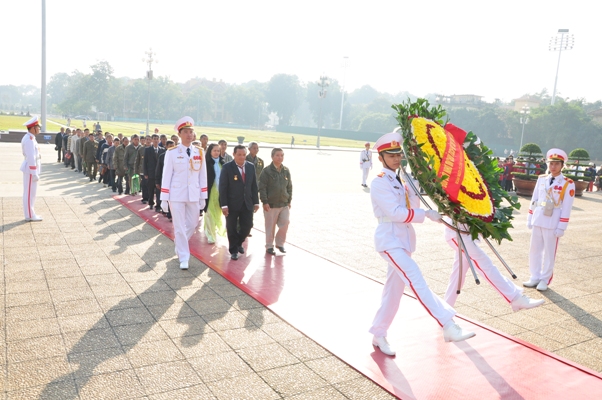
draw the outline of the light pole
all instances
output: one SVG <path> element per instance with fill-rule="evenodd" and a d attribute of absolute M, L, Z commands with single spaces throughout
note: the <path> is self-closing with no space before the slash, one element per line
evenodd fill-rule
<path fill-rule="evenodd" d="M 341 106 L 340 115 L 339 130 L 343 129 L 342 128 L 343 114 L 344 105 L 345 89 L 346 73 L 346 69 L 348 60 L 348 56 L 344 56 L 343 59 L 343 70 L 344 68 L 343 83 L 341 89 L 342 98 L 341 99 Z"/>
<path fill-rule="evenodd" d="M 147 110 L 146 131 L 146 135 L 149 136 L 149 130 L 150 108 L 150 85 L 153 78 L 153 74 L 152 67 L 153 62 L 159 62 L 153 58 L 157 54 L 150 49 L 145 53 L 147 58 L 143 58 L 142 61 L 148 64 L 147 78 L 148 80 L 148 91 Z"/>
<path fill-rule="evenodd" d="M 574 35 L 570 34 L 568 29 L 559 29 L 557 35 L 551 38 L 549 44 L 549 51 L 558 51 L 559 53 L 557 68 L 554 87 L 551 105 L 555 104 L 556 93 L 558 74 L 561 54 L 563 50 L 567 51 L 572 49 L 574 45 Z"/>
<path fill-rule="evenodd" d="M 327 76 L 324 75 L 320 76 L 320 81 L 317 85 L 321 88 L 318 94 L 320 100 L 319 123 L 318 128 L 317 147 L 319 150 L 320 146 L 320 134 L 322 123 L 322 116 L 323 100 L 326 96 L 327 92 L 326 88 L 329 86 L 329 81 Z"/>
<path fill-rule="evenodd" d="M 530 110 L 529 106 L 525 105 L 526 106 L 523 106 L 520 112 L 522 114 L 520 120 L 521 125 L 522 123 L 521 141 L 520 143 L 519 152 L 522 151 L 524 133 L 525 125 L 528 124 L 529 119 L 528 116 L 530 114 Z"/>
<path fill-rule="evenodd" d="M 41 82 L 41 131 L 46 133 L 46 107 L 47 103 L 46 92 L 46 4 L 45 0 L 42 0 L 42 63 L 41 67 L 42 71 Z"/>

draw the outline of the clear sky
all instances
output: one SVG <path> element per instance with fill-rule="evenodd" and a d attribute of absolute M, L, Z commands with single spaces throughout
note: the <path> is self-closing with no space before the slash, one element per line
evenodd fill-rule
<path fill-rule="evenodd" d="M 431 93 L 452 94 L 478 94 L 490 101 L 497 97 L 505 101 L 546 88 L 552 93 L 559 54 L 548 50 L 549 39 L 561 28 L 568 28 L 575 37 L 575 48 L 562 54 L 558 84 L 558 95 L 592 101 L 602 99 L 601 65 L 602 61 L 602 0 L 547 1 L 539 0 L 474 1 L 434 0 L 430 1 L 382 0 L 361 1 L 307 0 L 303 1 L 273 0 L 168 0 L 47 0 L 47 78 L 58 72 L 89 71 L 89 66 L 104 59 L 113 66 L 116 76 L 143 77 L 147 67 L 141 60 L 150 46 L 156 53 L 155 75 L 166 75 L 179 83 L 194 77 L 217 78 L 233 84 L 253 80 L 266 81 L 276 73 L 296 74 L 304 82 L 317 80 L 322 73 L 343 81 L 343 56 L 350 57 L 346 73 L 346 87 L 350 91 L 366 84 L 390 93 L 408 91 L 416 95 Z M 0 0 L 0 84 L 30 84 L 41 86 L 41 0 Z"/>

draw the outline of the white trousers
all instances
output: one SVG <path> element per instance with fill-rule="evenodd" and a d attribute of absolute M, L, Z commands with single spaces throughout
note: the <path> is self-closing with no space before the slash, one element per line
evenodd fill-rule
<path fill-rule="evenodd" d="M 399 308 L 400 302 L 406 285 L 410 286 L 417 299 L 426 310 L 437 322 L 441 327 L 451 320 L 456 313 L 454 309 L 434 294 L 428 286 L 417 264 L 405 250 L 398 248 L 379 253 L 388 263 L 387 277 L 382 294 L 381 305 L 377 312 L 369 332 L 376 336 L 387 336 L 387 332 Z"/>
<path fill-rule="evenodd" d="M 173 221 L 175 240 L 175 251 L 180 262 L 188 261 L 190 257 L 189 241 L 199 224 L 199 219 L 200 207 L 199 202 L 185 202 L 169 201 L 169 206 Z"/>
<path fill-rule="evenodd" d="M 366 185 L 367 180 L 370 169 L 369 167 L 362 167 L 362 184 L 365 185 Z"/>
<path fill-rule="evenodd" d="M 289 220 L 290 210 L 288 206 L 285 207 L 273 208 L 266 212 L 264 209 L 265 230 L 266 240 L 266 249 L 274 247 L 274 238 L 277 247 L 283 247 L 286 240 L 286 236 L 289 224 Z M 276 234 L 276 226 L 278 226 L 278 230 Z"/>
<path fill-rule="evenodd" d="M 495 290 L 499 292 L 504 299 L 509 303 L 522 295 L 523 290 L 510 281 L 510 280 L 501 274 L 488 255 L 479 247 L 474 242 L 469 235 L 461 235 L 469 256 L 477 273 L 483 276 Z M 459 276 L 459 263 L 458 244 L 456 239 L 452 238 L 446 242 L 455 251 L 454 261 L 449 283 L 444 299 L 449 304 L 453 307 L 458 296 L 457 292 Z M 464 285 L 466 274 L 469 268 L 468 262 L 465 254 L 463 254 L 461 279 L 461 288 Z"/>
<path fill-rule="evenodd" d="M 552 282 L 555 258 L 559 240 L 554 234 L 554 229 L 548 229 L 535 226 L 532 229 L 529 258 L 529 265 L 531 276 L 531 280 L 538 281 L 545 281 L 548 285 Z"/>
<path fill-rule="evenodd" d="M 23 173 L 23 203 L 24 215 L 25 219 L 30 219 L 36 216 L 34 209 L 35 202 L 36 198 L 37 188 L 38 182 L 32 180 L 33 175 L 27 173 Z"/>

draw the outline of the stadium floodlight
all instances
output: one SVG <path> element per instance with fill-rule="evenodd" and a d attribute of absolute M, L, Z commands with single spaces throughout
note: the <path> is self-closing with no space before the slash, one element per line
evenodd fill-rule
<path fill-rule="evenodd" d="M 551 104 L 554 105 L 556 96 L 557 82 L 561 55 L 563 50 L 566 51 L 571 50 L 574 46 L 574 35 L 569 34 L 569 29 L 559 29 L 557 34 L 550 39 L 549 46 L 549 51 L 558 51 L 559 53 L 558 61 L 553 93 L 552 98 Z"/>

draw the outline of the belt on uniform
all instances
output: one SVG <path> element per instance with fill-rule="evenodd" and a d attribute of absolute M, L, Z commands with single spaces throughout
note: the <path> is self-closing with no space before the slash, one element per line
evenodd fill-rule
<path fill-rule="evenodd" d="M 384 223 L 388 223 L 393 222 L 390 218 L 385 216 L 386 217 L 377 217 L 377 219 L 379 223 L 380 224 Z"/>

